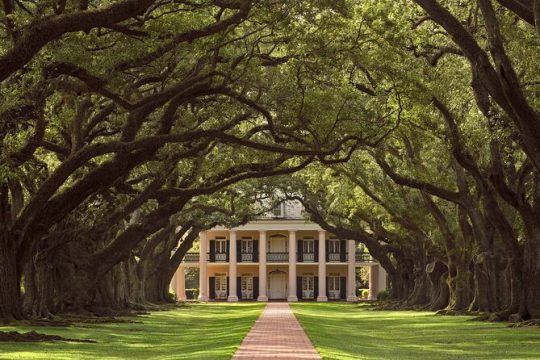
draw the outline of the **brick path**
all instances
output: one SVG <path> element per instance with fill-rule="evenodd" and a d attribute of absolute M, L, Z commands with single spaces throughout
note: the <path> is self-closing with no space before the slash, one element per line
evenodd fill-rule
<path fill-rule="evenodd" d="M 292 312 L 287 303 L 268 303 L 263 312 L 250 331 L 235 354 L 232 359 L 254 359 L 258 360 L 271 359 L 322 359 L 316 351 Z"/>

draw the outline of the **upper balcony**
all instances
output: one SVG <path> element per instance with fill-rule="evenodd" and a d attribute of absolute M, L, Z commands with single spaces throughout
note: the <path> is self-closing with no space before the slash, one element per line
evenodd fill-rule
<path fill-rule="evenodd" d="M 289 259 L 289 252 L 267 252 L 266 257 L 267 263 L 288 263 Z M 259 256 L 258 252 L 240 252 L 237 257 L 237 263 L 259 263 Z M 297 263 L 318 263 L 318 254 L 314 252 L 309 253 L 297 252 L 296 255 Z M 207 261 L 211 263 L 229 263 L 229 252 L 223 252 L 221 253 L 207 253 Z M 326 263 L 348 263 L 348 253 L 344 253 L 326 253 Z M 355 252 L 355 263 L 364 263 L 377 262 L 368 254 L 359 252 Z M 201 255 L 197 252 L 188 252 L 185 256 L 183 260 L 184 263 L 198 263 Z"/>

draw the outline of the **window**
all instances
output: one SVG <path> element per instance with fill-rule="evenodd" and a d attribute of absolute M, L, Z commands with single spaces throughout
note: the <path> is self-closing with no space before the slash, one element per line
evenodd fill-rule
<path fill-rule="evenodd" d="M 302 279 L 302 287 L 303 291 L 313 291 L 314 289 L 314 277 L 312 276 L 304 276 Z"/>
<path fill-rule="evenodd" d="M 314 253 L 314 240 L 312 239 L 304 239 L 303 242 L 303 252 L 306 253 Z"/>
<path fill-rule="evenodd" d="M 331 253 L 340 253 L 340 240 L 338 239 L 330 239 L 329 242 L 329 247 L 328 252 Z"/>
<path fill-rule="evenodd" d="M 253 253 L 253 240 L 251 239 L 242 239 L 241 246 L 241 252 L 244 253 L 249 253 L 247 254 Z"/>
<path fill-rule="evenodd" d="M 253 277 L 251 276 L 242 276 L 241 281 L 241 290 L 244 292 L 249 291 L 253 291 Z"/>
<path fill-rule="evenodd" d="M 282 203 L 280 204 L 279 204 L 275 207 L 274 208 L 272 212 L 274 217 L 284 217 L 284 204 Z"/>
<path fill-rule="evenodd" d="M 216 245 L 215 243 L 216 249 L 215 253 L 226 253 L 227 251 L 227 243 L 225 239 L 216 239 Z"/>
<path fill-rule="evenodd" d="M 329 292 L 330 291 L 339 291 L 340 289 L 340 277 L 338 276 L 329 276 L 328 279 L 328 284 L 327 284 Z"/>
<path fill-rule="evenodd" d="M 216 273 L 215 276 L 215 288 L 216 292 L 226 292 L 227 290 L 227 280 L 226 273 Z"/>

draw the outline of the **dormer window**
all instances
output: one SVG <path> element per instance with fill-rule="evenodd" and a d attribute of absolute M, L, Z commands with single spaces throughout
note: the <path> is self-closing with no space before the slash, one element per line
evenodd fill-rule
<path fill-rule="evenodd" d="M 274 207 L 273 212 L 273 216 L 276 217 L 284 217 L 284 203 L 281 203 Z"/>

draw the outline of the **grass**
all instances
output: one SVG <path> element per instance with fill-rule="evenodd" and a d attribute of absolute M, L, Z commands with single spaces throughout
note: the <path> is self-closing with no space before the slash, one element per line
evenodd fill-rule
<path fill-rule="evenodd" d="M 292 305 L 293 310 L 314 345 L 324 359 L 486 359 L 540 359 L 540 330 L 531 328 L 508 328 L 506 324 L 471 321 L 471 317 L 461 316 L 436 316 L 429 312 L 395 311 L 370 311 L 366 306 L 340 303 L 299 303 Z"/>
<path fill-rule="evenodd" d="M 229 359 L 235 351 L 263 309 L 263 304 L 251 303 L 241 303 L 235 304 L 219 303 L 217 304 L 192 304 L 170 311 L 157 312 L 147 316 L 132 318 L 140 323 L 82 324 L 63 328 L 51 327 L 0 326 L 0 331 L 17 331 L 21 332 L 34 331 L 54 335 L 58 335 L 68 338 L 97 340 L 96 344 L 62 342 L 28 343 L 0 343 L 0 359 L 70 359 L 202 359 L 206 360 L 217 359 Z"/>

